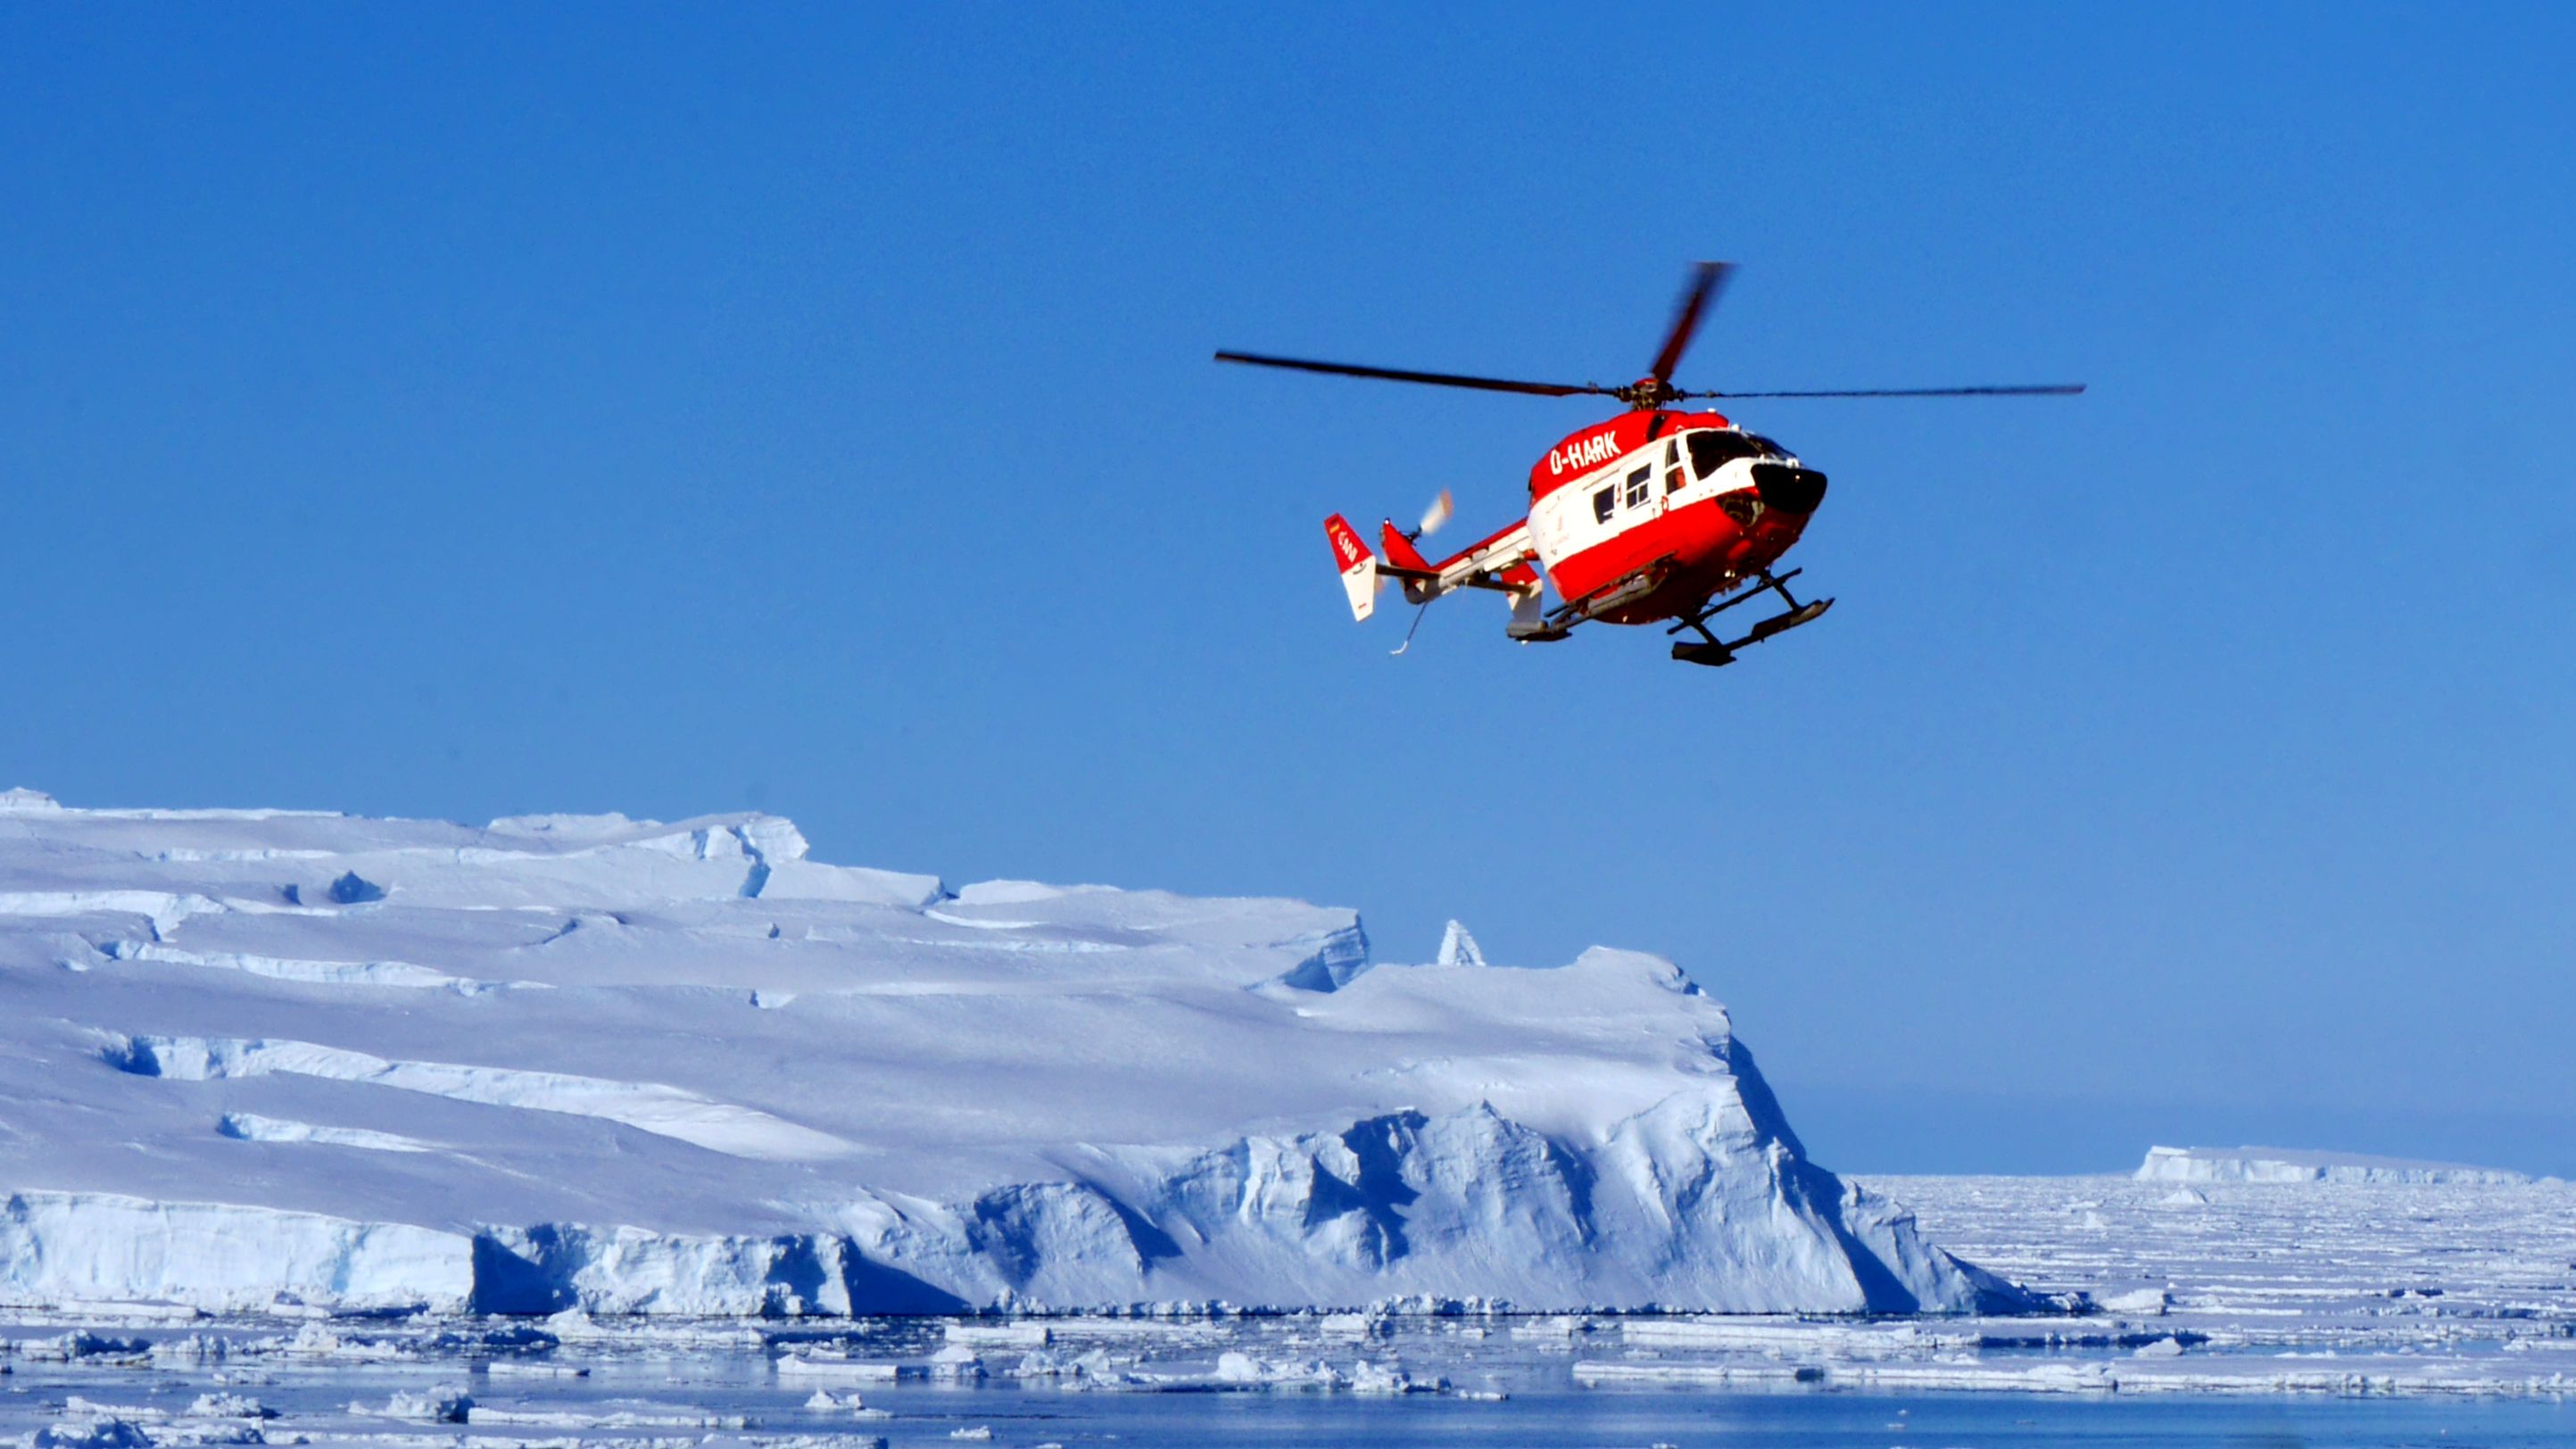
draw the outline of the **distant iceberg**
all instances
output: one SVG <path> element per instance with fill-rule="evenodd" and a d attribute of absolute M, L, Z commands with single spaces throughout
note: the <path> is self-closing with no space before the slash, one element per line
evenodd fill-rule
<path fill-rule="evenodd" d="M 2265 1183 L 2322 1182 L 2384 1184 L 2507 1185 L 2533 1182 L 2529 1175 L 2501 1169 L 2343 1153 L 2250 1147 L 2228 1149 L 2153 1146 L 2134 1175 L 2137 1180 L 2205 1183 L 2226 1182 Z"/>
<path fill-rule="evenodd" d="M 1828 1313 L 2019 1311 L 2031 1298 L 1924 1241 L 1909 1211 L 1810 1163 L 1724 1009 L 1667 960 L 1598 948 L 1559 970 L 1496 968 L 1454 923 L 1431 965 L 1379 963 L 1354 913 L 1293 902 L 997 882 L 953 891 L 935 877 L 821 864 L 789 821 L 752 813 L 663 824 L 620 817 L 526 816 L 478 827 L 297 812 L 72 809 L 17 791 L 0 808 L 0 1304 L 157 1300 L 236 1310 L 276 1304 L 462 1311 L 801 1315 L 1197 1303 L 1343 1307 L 1392 1300 Z"/>

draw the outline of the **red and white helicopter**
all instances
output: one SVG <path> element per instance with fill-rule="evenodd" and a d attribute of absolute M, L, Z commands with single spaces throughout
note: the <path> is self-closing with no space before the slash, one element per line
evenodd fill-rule
<path fill-rule="evenodd" d="M 1325 523 L 1355 618 L 1369 619 L 1382 580 L 1398 579 L 1408 602 L 1421 605 L 1468 586 L 1499 591 L 1511 602 L 1508 636 L 1525 644 L 1563 639 L 1580 623 L 1668 624 L 1667 634 L 1697 633 L 1671 646 L 1674 659 L 1715 667 L 1733 662 L 1735 651 L 1821 617 L 1833 599 L 1799 603 L 1786 586 L 1802 569 L 1774 575 L 1771 568 L 1799 538 L 1826 493 L 1827 478 L 1768 437 L 1744 431 L 1717 412 L 1671 411 L 1669 405 L 1695 398 L 1848 398 L 2077 394 L 2083 384 L 1761 392 L 1683 391 L 1669 379 L 1733 266 L 1703 262 L 1695 268 L 1668 333 L 1646 376 L 1622 386 L 1544 383 L 1374 367 L 1222 351 L 1216 360 L 1331 374 L 1555 397 L 1597 394 L 1627 402 L 1630 411 L 1567 436 L 1530 469 L 1528 516 L 1444 559 L 1431 562 L 1415 545 L 1448 519 L 1452 499 L 1445 489 L 1414 531 L 1382 523 L 1380 558 L 1342 515 Z M 1709 626 L 1715 615 L 1768 591 L 1788 606 L 1734 640 L 1721 640 Z M 1541 568 L 1561 601 L 1544 608 Z"/>

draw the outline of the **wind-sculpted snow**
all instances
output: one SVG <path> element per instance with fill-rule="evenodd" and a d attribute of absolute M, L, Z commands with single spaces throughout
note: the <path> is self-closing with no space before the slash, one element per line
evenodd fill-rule
<path fill-rule="evenodd" d="M 386 1151 L 425 1152 L 440 1150 L 435 1145 L 395 1134 L 360 1128 L 320 1126 L 244 1113 L 228 1113 L 217 1123 L 217 1130 L 224 1135 L 248 1141 L 293 1142 L 316 1142 Z"/>
<path fill-rule="evenodd" d="M 819 864 L 791 823 L 758 814 L 660 824 L 613 817 L 518 817 L 480 828 L 275 811 L 76 811 L 19 793 L 0 797 L 0 1192 L 0 1296 L 16 1302 L 155 1298 L 232 1309 L 282 1294 L 313 1304 L 541 1313 L 834 1314 L 1227 1300 L 1248 1305 L 1355 1305 L 1402 1295 L 1522 1304 L 1847 1312 L 2013 1310 L 2031 1300 L 1924 1242 L 1907 1212 L 1810 1164 L 1721 1007 L 1667 961 L 1600 948 L 1552 971 L 1493 967 L 1458 926 L 1429 966 L 1378 966 L 1352 913 L 1302 904 L 999 881 L 948 892 L 934 878 Z"/>
<path fill-rule="evenodd" d="M 602 1118 L 734 1156 L 784 1160 L 842 1155 L 854 1150 L 848 1143 L 757 1111 L 656 1084 L 606 1080 L 560 1073 L 427 1062 L 395 1061 L 305 1042 L 181 1037 L 114 1038 L 103 1047 L 102 1057 L 122 1070 L 139 1075 L 198 1082 L 283 1073 L 370 1084 L 472 1102 Z M 334 1140 L 318 1132 L 298 1140 Z"/>

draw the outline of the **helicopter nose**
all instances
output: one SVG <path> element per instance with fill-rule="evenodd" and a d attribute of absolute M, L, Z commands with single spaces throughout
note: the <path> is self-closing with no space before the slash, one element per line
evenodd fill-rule
<path fill-rule="evenodd" d="M 1794 514 L 1811 514 L 1819 507 L 1827 487 L 1827 476 L 1819 471 L 1777 463 L 1759 463 L 1751 468 L 1758 495 L 1766 507 Z"/>

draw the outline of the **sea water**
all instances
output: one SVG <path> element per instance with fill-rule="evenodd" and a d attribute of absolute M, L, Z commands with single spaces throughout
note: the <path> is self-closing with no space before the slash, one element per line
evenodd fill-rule
<path fill-rule="evenodd" d="M 731 1323 L 221 1321 L 174 1325 L 0 1324 L 0 1439 L 43 1449 L 267 1443 L 482 1449 L 670 1449 L 699 1444 L 1064 1446 L 1517 1444 L 1578 1446 L 1861 1445 L 2510 1445 L 2576 1442 L 2576 1407 L 2557 1391 L 2384 1393 L 2357 1377 L 2347 1392 L 1876 1391 L 1793 1374 L 1740 1384 L 1586 1386 L 1574 1370 L 1590 1350 L 1566 1346 L 1552 1321 L 1416 1322 L 1308 1318 L 1282 1321 L 964 1322 L 880 1321 L 839 1330 Z M 2040 1364 L 2100 1361 L 2081 1353 L 2021 1355 Z"/>

